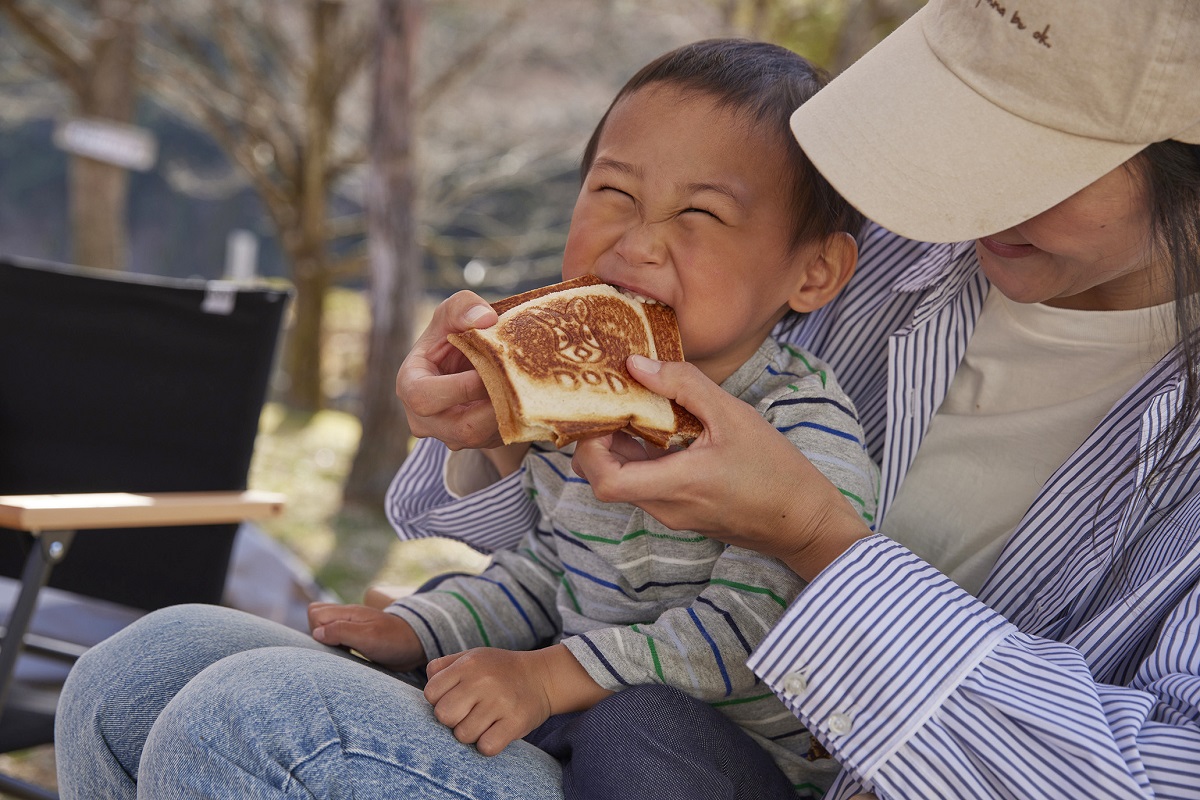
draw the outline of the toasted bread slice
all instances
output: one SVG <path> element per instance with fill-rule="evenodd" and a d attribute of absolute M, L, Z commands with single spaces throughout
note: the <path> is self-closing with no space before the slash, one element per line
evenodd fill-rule
<path fill-rule="evenodd" d="M 493 304 L 500 320 L 491 328 L 449 335 L 449 341 L 466 355 L 481 376 L 496 411 L 501 436 L 505 443 L 550 440 L 560 447 L 578 439 L 626 430 L 661 448 L 690 443 L 703 430 L 700 421 L 672 401 L 648 391 L 628 374 L 625 359 L 634 353 L 661 360 L 682 361 L 683 355 L 674 311 L 664 304 L 636 299 L 592 276 L 586 276 L 521 294 Z"/>

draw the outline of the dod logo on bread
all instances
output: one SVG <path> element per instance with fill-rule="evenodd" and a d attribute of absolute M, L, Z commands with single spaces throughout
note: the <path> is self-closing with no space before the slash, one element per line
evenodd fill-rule
<path fill-rule="evenodd" d="M 551 440 L 559 447 L 579 439 L 625 430 L 661 448 L 691 443 L 703 429 L 698 419 L 673 402 L 645 389 L 630 376 L 624 364 L 628 356 L 635 353 L 660 360 L 682 360 L 683 354 L 674 311 L 666 305 L 631 296 L 591 275 L 509 297 L 492 305 L 500 317 L 494 327 L 449 335 L 449 341 L 466 355 L 481 376 L 496 411 L 501 437 L 505 443 Z"/>

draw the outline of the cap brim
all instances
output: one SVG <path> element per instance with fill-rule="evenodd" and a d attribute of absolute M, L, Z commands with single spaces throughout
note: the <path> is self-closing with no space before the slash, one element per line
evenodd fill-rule
<path fill-rule="evenodd" d="M 1052 207 L 1126 161 L 1145 146 L 1075 136 L 1025 120 L 989 102 L 945 67 L 926 43 L 921 10 L 793 113 L 791 127 L 803 150 L 834 187 L 871 220 L 908 238 L 938 242 L 964 241 L 1003 231 Z"/>

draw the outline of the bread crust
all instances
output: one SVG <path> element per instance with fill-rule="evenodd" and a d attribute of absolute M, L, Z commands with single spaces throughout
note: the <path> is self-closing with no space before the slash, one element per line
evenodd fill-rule
<path fill-rule="evenodd" d="M 683 353 L 674 311 L 662 303 L 636 301 L 591 275 L 518 294 L 491 304 L 501 318 L 493 328 L 449 335 L 448 340 L 465 354 L 481 376 L 496 412 L 500 434 L 505 443 L 550 440 L 560 447 L 576 440 L 625 430 L 660 448 L 690 444 L 704 429 L 698 419 L 677 404 L 649 392 L 632 378 L 625 366 L 625 358 L 634 352 L 661 360 L 683 361 Z"/>

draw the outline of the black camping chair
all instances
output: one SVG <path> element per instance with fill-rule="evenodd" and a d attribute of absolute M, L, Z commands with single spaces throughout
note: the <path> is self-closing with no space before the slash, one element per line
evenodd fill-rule
<path fill-rule="evenodd" d="M 0 648 L 0 753 L 51 743 L 58 690 L 73 658 L 146 611 L 183 602 L 220 603 L 238 520 L 278 513 L 283 498 L 244 491 L 281 323 L 290 291 L 213 281 L 152 278 L 0 257 L 0 569 L 0 619 L 8 619 Z M 54 798 L 55 793 L 0 775 L 0 791 L 27 798 Z"/>

